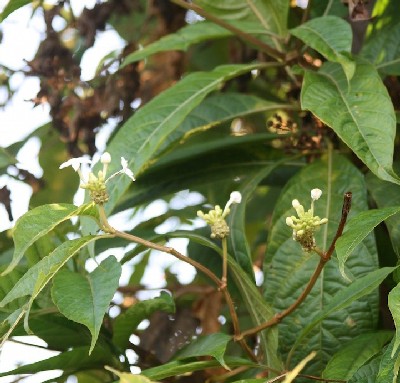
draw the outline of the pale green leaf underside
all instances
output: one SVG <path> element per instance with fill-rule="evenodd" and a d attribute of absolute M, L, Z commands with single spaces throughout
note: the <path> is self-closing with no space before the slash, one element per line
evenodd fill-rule
<path fill-rule="evenodd" d="M 347 79 L 350 81 L 354 74 L 355 64 L 350 57 L 352 45 L 352 32 L 350 24 L 346 21 L 336 16 L 326 16 L 313 19 L 295 28 L 290 30 L 291 34 L 302 40 L 306 44 L 323 55 L 327 59 L 333 62 L 337 62 L 341 64 L 346 74 Z"/>
<path fill-rule="evenodd" d="M 342 275 L 346 278 L 344 267 L 346 261 L 353 251 L 374 228 L 383 221 L 400 211 L 400 207 L 387 207 L 389 208 L 375 209 L 366 211 L 360 213 L 354 217 L 346 224 L 346 228 L 344 233 L 338 240 L 335 248 L 339 264 L 339 268 Z"/>
<path fill-rule="evenodd" d="M 309 110 L 325 123 L 331 127 L 339 136 L 369 168 L 374 173 L 381 179 L 400 184 L 399 178 L 392 170 L 394 138 L 396 130 L 396 120 L 392 103 L 387 91 L 379 75 L 373 66 L 367 63 L 358 62 L 355 73 L 349 84 L 343 71 L 339 64 L 329 62 L 324 64 L 319 72 L 306 71 L 301 94 L 301 104 L 303 109 Z"/>
<path fill-rule="evenodd" d="M 53 278 L 53 286 L 51 292 L 53 301 L 63 315 L 69 319 L 87 326 L 92 335 L 92 339 L 89 354 L 93 351 L 95 345 L 98 337 L 104 316 L 109 307 L 110 302 L 114 294 L 118 287 L 121 274 L 121 266 L 114 256 L 109 256 L 91 273 L 85 276 L 68 270 L 61 271 Z"/>

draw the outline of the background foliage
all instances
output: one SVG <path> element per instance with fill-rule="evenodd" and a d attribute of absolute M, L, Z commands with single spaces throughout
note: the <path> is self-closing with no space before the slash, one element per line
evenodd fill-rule
<path fill-rule="evenodd" d="M 57 369 L 64 372 L 56 381 L 65 382 L 72 375 L 81 383 L 162 381 L 169 382 L 304 382 L 327 379 L 351 382 L 396 382 L 399 369 L 400 322 L 398 261 L 400 245 L 400 178 L 394 169 L 399 169 L 400 142 L 396 123 L 400 106 L 400 18 L 396 1 L 310 1 L 304 10 L 290 0 L 198 0 L 188 3 L 181 0 L 108 0 L 75 15 L 67 0 L 53 6 L 40 2 L 9 0 L 0 17 L 0 21 L 22 6 L 30 6 L 46 23 L 46 35 L 23 74 L 40 78 L 40 90 L 32 103 L 50 105 L 51 123 L 39 127 L 25 140 L 0 150 L 0 170 L 32 186 L 31 210 L 18 220 L 13 229 L 0 233 L 0 315 L 2 340 L 33 333 L 59 354 L 48 359 L 5 372 L 1 376 L 28 374 Z M 79 178 L 71 170 L 59 171 L 58 166 L 70 157 L 96 154 L 96 136 L 106 123 L 115 124 L 106 148 L 113 158 L 109 173 L 119 170 L 118 157 L 126 157 L 137 181 L 115 177 L 107 184 L 111 200 L 104 206 L 109 216 L 126 211 L 134 223 L 127 231 L 162 247 L 173 238 L 188 238 L 187 256 L 221 276 L 221 241 L 209 239 L 210 232 L 196 218 L 196 211 L 227 202 L 231 190 L 241 191 L 243 203 L 233 206 L 230 213 L 228 294 L 231 298 L 250 352 L 245 353 L 225 294 L 201 271 L 186 285 L 167 267 L 161 292 L 143 284 L 145 272 L 151 272 L 151 262 L 166 256 L 139 243 L 133 245 L 121 237 L 98 233 L 99 213 L 94 205 L 73 206 Z M 322 197 L 316 204 L 316 214 L 330 220 L 316 234 L 317 244 L 326 255 L 341 222 L 343 195 L 350 190 L 353 197 L 349 220 L 332 256 L 300 306 L 280 321 L 279 315 L 300 297 L 321 259 L 317 254 L 303 252 L 284 220 L 293 214 L 292 199 L 298 199 L 306 206 L 312 188 L 323 189 Z M 127 43 L 122 51 L 111 51 L 98 64 L 96 75 L 91 81 L 81 81 L 81 57 L 96 41 L 97 31 L 114 28 Z M 39 159 L 44 172 L 40 180 L 20 168 L 15 155 L 33 135 L 41 140 Z M 12 100 L 12 70 L 2 66 L 0 84 Z M 162 200 L 168 208 L 143 221 L 143 211 L 154 201 Z M 84 264 L 106 251 L 110 255 L 89 273 Z M 10 193 L 6 186 L 0 190 L 0 198 L 12 218 Z M 52 21 L 61 17 L 66 27 L 56 31 Z M 122 258 L 114 258 L 113 248 L 124 248 Z M 129 373 L 132 366 L 140 367 L 140 376 Z M 262 325 L 279 317 L 275 325 Z"/>

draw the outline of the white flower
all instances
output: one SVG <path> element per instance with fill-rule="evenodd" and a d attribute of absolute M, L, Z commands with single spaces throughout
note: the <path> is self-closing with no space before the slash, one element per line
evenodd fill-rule
<path fill-rule="evenodd" d="M 321 196 L 322 194 L 322 190 L 321 190 L 317 188 L 316 189 L 312 189 L 311 192 L 311 197 L 313 201 L 314 201 L 318 200 Z"/>
<path fill-rule="evenodd" d="M 93 162 L 89 159 L 85 157 L 79 157 L 77 158 L 72 158 L 69 160 L 63 163 L 59 166 L 59 169 L 62 169 L 70 166 L 76 171 L 78 171 L 81 165 L 85 163 L 90 164 Z"/>
<path fill-rule="evenodd" d="M 237 191 L 233 191 L 230 195 L 230 201 L 232 201 L 232 203 L 237 203 L 237 204 L 241 203 L 242 197 L 241 193 Z"/>
<path fill-rule="evenodd" d="M 300 202 L 296 199 L 295 198 L 292 202 L 292 206 L 296 209 L 297 207 L 301 206 Z"/>
<path fill-rule="evenodd" d="M 132 171 L 128 168 L 128 161 L 123 157 L 121 157 L 121 164 L 122 168 L 120 172 L 126 175 L 133 181 L 135 181 L 134 175 Z"/>

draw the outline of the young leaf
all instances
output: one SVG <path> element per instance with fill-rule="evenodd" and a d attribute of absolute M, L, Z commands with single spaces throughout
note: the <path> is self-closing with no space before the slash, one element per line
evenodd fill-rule
<path fill-rule="evenodd" d="M 112 372 L 120 378 L 119 383 L 151 383 L 154 381 L 152 381 L 146 377 L 145 376 L 128 373 L 121 372 L 112 368 L 108 366 L 105 366 L 105 369 L 110 371 Z"/>
<path fill-rule="evenodd" d="M 352 32 L 350 24 L 341 18 L 334 16 L 322 16 L 324 17 L 315 18 L 295 28 L 290 30 L 290 33 L 300 39 L 306 44 L 323 55 L 327 60 L 341 64 L 348 80 L 350 81 L 354 74 L 355 68 L 355 63 L 350 57 L 352 45 Z"/>
<path fill-rule="evenodd" d="M 129 166 L 135 175 L 142 172 L 150 160 L 170 134 L 177 129 L 185 118 L 208 94 L 217 89 L 227 80 L 260 67 L 260 63 L 251 65 L 227 65 L 218 67 L 210 72 L 199 72 L 190 74 L 176 84 L 153 99 L 135 113 L 117 132 L 107 149 L 113 157 L 123 156 L 129 159 Z M 118 178 L 118 182 L 111 179 L 109 188 L 110 200 L 105 207 L 110 212 L 131 183 L 127 177 Z M 110 174 L 116 170 L 114 161 L 110 166 Z"/>
<path fill-rule="evenodd" d="M 109 256 L 91 273 L 86 276 L 66 270 L 59 271 L 53 280 L 53 286 L 51 291 L 52 299 L 62 314 L 69 319 L 82 324 L 88 328 L 92 335 L 92 339 L 89 354 L 93 351 L 95 345 L 100 331 L 104 316 L 109 306 L 111 300 L 119 284 L 119 279 L 121 275 L 121 266 L 114 256 Z"/>
<path fill-rule="evenodd" d="M 389 208 L 375 209 L 362 212 L 348 221 L 344 234 L 338 239 L 335 248 L 339 264 L 339 270 L 344 278 L 348 279 L 345 273 L 344 266 L 345 262 L 353 251 L 374 228 L 380 223 L 400 211 L 400 207 L 387 207 Z"/>
<path fill-rule="evenodd" d="M 162 311 L 169 313 L 173 313 L 175 310 L 175 305 L 171 295 L 162 291 L 159 297 L 139 302 L 130 307 L 128 310 L 117 317 L 114 324 L 113 341 L 116 345 L 122 349 L 125 349 L 128 345 L 130 336 L 140 323 L 143 320 L 150 317 L 153 312 Z"/>
<path fill-rule="evenodd" d="M 92 203 L 78 207 L 68 204 L 53 204 L 40 206 L 27 212 L 17 221 L 13 229 L 13 236 L 15 247 L 12 261 L 5 271 L 1 275 L 5 275 L 12 271 L 21 259 L 28 248 L 39 238 L 43 236 L 52 230 L 61 223 L 75 216 L 88 216 L 96 219 L 98 213 L 96 208 Z"/>
<path fill-rule="evenodd" d="M 373 357 L 381 352 L 383 347 L 392 339 L 393 333 L 390 331 L 379 331 L 379 332 L 363 334 L 345 344 L 343 348 L 336 353 L 329 362 L 323 372 L 322 376 L 327 379 L 348 380 L 352 378 L 356 371 Z"/>
<path fill-rule="evenodd" d="M 331 127 L 339 136 L 369 168 L 375 174 L 381 179 L 400 184 L 400 180 L 392 169 L 394 138 L 396 130 L 396 120 L 392 103 L 387 91 L 377 71 L 369 64 L 362 62 L 357 63 L 355 73 L 349 84 L 340 64 L 326 62 L 318 72 L 306 71 L 301 93 L 301 104 L 303 109 L 309 110 L 325 123 Z M 385 134 L 382 134 L 381 126 L 385 126 Z"/>
<path fill-rule="evenodd" d="M 201 356 L 205 356 L 209 355 L 214 357 L 225 369 L 230 369 L 226 364 L 224 359 L 224 355 L 226 350 L 227 344 L 231 341 L 232 337 L 226 334 L 220 333 L 215 333 L 208 335 L 199 337 L 175 355 L 174 359 L 181 360 L 183 359 Z"/>

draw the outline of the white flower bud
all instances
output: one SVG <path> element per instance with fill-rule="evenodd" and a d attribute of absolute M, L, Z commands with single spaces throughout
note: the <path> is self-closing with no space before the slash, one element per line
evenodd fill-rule
<path fill-rule="evenodd" d="M 295 209 L 300 206 L 301 206 L 300 202 L 296 199 L 295 198 L 292 202 L 293 209 L 294 207 Z"/>
<path fill-rule="evenodd" d="M 311 197 L 313 201 L 314 201 L 318 200 L 321 196 L 322 194 L 322 190 L 321 190 L 317 188 L 311 190 Z"/>
<path fill-rule="evenodd" d="M 286 224 L 291 227 L 295 226 L 294 225 L 293 219 L 291 217 L 287 217 L 286 220 Z"/>
<path fill-rule="evenodd" d="M 104 152 L 102 155 L 100 160 L 102 164 L 110 164 L 111 162 L 111 156 L 108 152 Z"/>
<path fill-rule="evenodd" d="M 233 191 L 230 195 L 230 200 L 232 203 L 236 203 L 237 204 L 241 203 L 242 197 L 241 193 L 238 191 Z"/>

